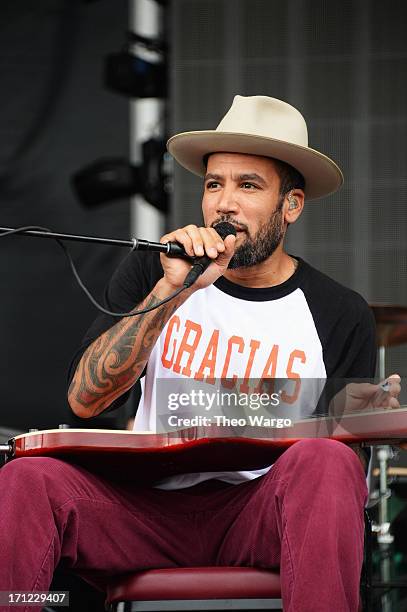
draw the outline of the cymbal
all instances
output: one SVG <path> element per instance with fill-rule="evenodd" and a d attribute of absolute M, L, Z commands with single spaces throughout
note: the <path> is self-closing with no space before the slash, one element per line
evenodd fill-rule
<path fill-rule="evenodd" d="M 376 329 L 378 345 L 384 347 L 400 345 L 407 342 L 407 306 L 395 305 L 389 305 L 369 304 L 372 310 L 376 321 Z"/>

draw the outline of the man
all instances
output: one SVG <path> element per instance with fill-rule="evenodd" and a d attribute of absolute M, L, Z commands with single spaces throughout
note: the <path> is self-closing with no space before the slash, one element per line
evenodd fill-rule
<path fill-rule="evenodd" d="M 192 380 L 210 385 L 214 378 L 241 392 L 252 380 L 279 378 L 362 378 L 374 376 L 375 356 L 374 325 L 370 311 L 361 297 L 331 280 L 282 248 L 287 226 L 299 219 L 306 198 L 321 197 L 341 187 L 342 174 L 333 161 L 308 147 L 305 121 L 296 109 L 274 98 L 237 96 L 217 130 L 176 135 L 169 142 L 169 150 L 179 162 L 193 172 L 205 175 L 202 205 L 204 226 L 189 225 L 162 236 L 162 242 L 177 241 L 190 256 L 207 255 L 213 262 L 190 288 L 148 313 L 118 320 L 104 315 L 95 320 L 75 360 L 69 394 L 70 405 L 77 415 L 87 418 L 123 401 L 136 381 L 145 373 L 144 395 L 136 417 L 135 430 L 155 430 L 157 425 L 156 398 L 158 380 L 179 381 Z M 255 471 L 182 474 L 145 489 L 133 484 L 120 486 L 58 460 L 43 458 L 13 461 L 0 472 L 6 494 L 0 522 L 4 532 L 3 558 L 9 558 L 17 542 L 24 542 L 24 557 L 12 561 L 0 588 L 46 590 L 58 560 L 94 581 L 138 568 L 211 565 L 280 566 L 285 611 L 356 611 L 363 546 L 363 510 L 366 498 L 365 475 L 357 455 L 348 446 L 329 440 L 304 440 L 291 447 L 270 467 Z M 187 260 L 131 254 L 113 277 L 107 292 L 107 303 L 117 312 L 154 306 L 180 290 L 191 267 Z M 355 387 L 347 399 L 350 410 L 368 404 L 397 406 L 398 378 L 392 378 L 387 392 L 372 384 Z M 214 228 L 221 221 L 231 222 L 237 233 L 222 240 Z M 35 496 L 35 507 L 27 509 Z"/>

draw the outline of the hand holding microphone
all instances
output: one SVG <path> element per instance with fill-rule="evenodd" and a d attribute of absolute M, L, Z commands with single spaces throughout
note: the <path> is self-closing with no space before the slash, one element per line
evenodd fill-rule
<path fill-rule="evenodd" d="M 236 231 L 232 224 L 225 222 L 221 222 L 212 227 L 198 227 L 194 225 L 189 225 L 161 237 L 161 243 L 179 243 L 189 257 L 193 258 L 192 263 L 181 259 L 176 259 L 161 255 L 161 261 L 164 271 L 165 279 L 170 285 L 172 290 L 184 285 L 189 288 L 193 283 L 196 290 L 210 285 L 223 275 L 234 252 Z M 215 261 L 215 266 L 209 267 Z"/>
<path fill-rule="evenodd" d="M 190 287 L 197 280 L 199 276 L 205 272 L 205 271 L 213 261 L 208 255 L 204 255 L 200 257 L 194 259 L 193 265 L 190 271 L 187 275 L 184 281 L 184 285 L 186 285 L 186 287 Z M 236 231 L 232 224 L 225 222 L 220 222 L 213 227 L 224 242 L 227 236 L 232 235 L 236 238 Z"/>

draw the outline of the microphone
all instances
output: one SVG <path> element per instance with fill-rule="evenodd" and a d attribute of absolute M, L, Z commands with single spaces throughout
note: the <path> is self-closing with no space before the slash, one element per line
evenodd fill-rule
<path fill-rule="evenodd" d="M 167 257 L 188 259 L 196 262 L 198 258 L 194 258 L 187 254 L 182 244 L 175 242 L 160 243 L 136 238 L 133 238 L 131 242 L 127 241 L 122 245 L 124 246 L 131 245 L 133 251 L 138 250 L 164 253 Z M 220 222 L 213 227 L 223 239 L 230 234 L 236 235 L 236 231 L 232 224 L 225 222 Z M 66 235 L 56 235 L 61 236 L 68 236 Z M 8 228 L 0 228 L 0 230 L 4 229 Z M 49 237 L 47 233 L 45 237 Z M 116 240 L 115 243 L 120 242 Z M 213 260 L 209 260 L 210 263 Z M 220 232 L 225 232 L 224 234 Z"/>
<path fill-rule="evenodd" d="M 193 265 L 191 269 L 188 273 L 183 283 L 186 288 L 188 288 L 197 280 L 199 276 L 205 272 L 205 271 L 214 260 L 206 255 L 200 257 L 194 258 Z M 221 222 L 213 226 L 213 227 L 217 232 L 223 241 L 229 234 L 236 236 L 236 230 L 232 224 L 228 222 Z"/>
<path fill-rule="evenodd" d="M 134 238 L 132 241 L 132 251 L 138 250 L 145 251 L 158 252 L 163 253 L 169 257 L 179 258 L 192 259 L 186 252 L 181 243 L 175 242 L 160 243 L 141 239 Z"/>

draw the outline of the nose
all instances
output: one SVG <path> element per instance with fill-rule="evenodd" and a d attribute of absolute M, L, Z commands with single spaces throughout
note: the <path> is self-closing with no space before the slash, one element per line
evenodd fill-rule
<path fill-rule="evenodd" d="M 230 213 L 235 215 L 238 211 L 238 204 L 235 197 L 234 189 L 233 188 L 229 189 L 224 189 L 219 193 L 219 197 L 216 204 L 216 208 L 218 213 L 226 214 Z"/>

